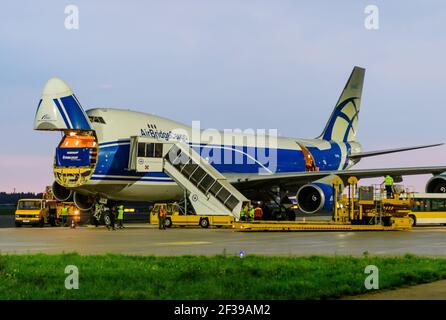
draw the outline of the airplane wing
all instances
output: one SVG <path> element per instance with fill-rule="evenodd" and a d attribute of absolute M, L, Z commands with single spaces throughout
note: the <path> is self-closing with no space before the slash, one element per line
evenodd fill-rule
<path fill-rule="evenodd" d="M 228 176 L 228 178 L 236 188 L 242 190 L 268 188 L 272 186 L 293 187 L 303 185 L 330 175 L 337 175 L 344 181 L 353 176 L 359 179 L 382 177 L 389 175 L 395 177 L 409 175 L 432 174 L 434 175 L 442 173 L 446 171 L 446 166 L 430 166 L 426 167 L 411 167 L 370 169 L 360 169 L 337 171 L 323 171 L 313 172 L 291 173 L 280 173 L 269 175 L 258 175 L 254 174 L 242 175 L 234 175 Z"/>
<path fill-rule="evenodd" d="M 443 145 L 443 143 L 438 143 L 436 144 L 424 145 L 409 147 L 398 148 L 381 150 L 365 152 L 358 153 L 349 155 L 349 159 L 360 159 L 362 158 L 374 156 L 387 154 L 400 152 L 414 150 L 426 148 L 429 148 Z"/>

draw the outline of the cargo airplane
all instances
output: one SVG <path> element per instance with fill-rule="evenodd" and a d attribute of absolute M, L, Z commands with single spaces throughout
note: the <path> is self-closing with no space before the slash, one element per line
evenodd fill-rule
<path fill-rule="evenodd" d="M 145 158 L 162 158 L 164 154 L 158 143 L 135 143 L 138 139 L 151 138 L 163 142 L 183 143 L 194 149 L 235 188 L 248 199 L 267 200 L 274 196 L 273 188 L 289 196 L 296 196 L 296 200 L 301 211 L 309 214 L 324 210 L 331 210 L 333 197 L 332 185 L 333 179 L 340 179 L 345 184 L 348 178 L 353 176 L 359 179 L 390 175 L 398 179 L 405 175 L 433 174 L 426 187 L 427 192 L 446 192 L 446 166 L 409 167 L 378 169 L 350 169 L 363 158 L 436 146 L 440 144 L 363 152 L 356 138 L 365 69 L 355 66 L 346 84 L 323 131 L 317 138 L 307 139 L 276 137 L 265 137 L 276 143 L 272 145 L 250 139 L 235 139 L 228 143 L 214 143 L 200 136 L 194 138 L 192 127 L 155 115 L 123 109 L 107 108 L 96 108 L 85 111 L 69 86 L 59 78 L 52 78 L 46 83 L 36 111 L 34 125 L 34 130 L 62 131 L 62 138 L 55 151 L 53 191 L 57 199 L 66 200 L 72 196 L 79 209 L 88 210 L 98 202 L 106 204 L 118 201 L 151 201 L 178 200 L 184 196 L 185 190 L 169 175 L 159 169 L 137 171 L 134 158 L 144 165 L 144 159 L 132 157 L 132 153 Z M 274 155 L 274 167 L 264 161 L 265 155 Z M 233 159 L 239 156 L 240 162 L 225 161 L 223 153 Z M 237 133 L 233 133 L 233 138 L 237 138 Z M 146 165 L 146 169 L 155 167 Z"/>

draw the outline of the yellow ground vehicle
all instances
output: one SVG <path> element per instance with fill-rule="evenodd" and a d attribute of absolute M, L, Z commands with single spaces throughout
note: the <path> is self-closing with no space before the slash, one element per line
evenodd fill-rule
<path fill-rule="evenodd" d="M 47 223 L 53 226 L 57 225 L 57 202 L 53 200 L 37 199 L 20 199 L 17 205 L 17 209 L 15 213 L 15 223 L 16 227 L 20 227 L 24 224 L 35 225 L 42 227 Z"/>
<path fill-rule="evenodd" d="M 410 210 L 409 215 L 414 221 L 413 225 L 434 224 L 446 224 L 446 194 L 422 193 L 415 193 L 411 195 L 412 199 L 412 205 Z"/>
<path fill-rule="evenodd" d="M 76 222 L 80 220 L 79 211 L 73 202 L 59 202 L 55 200 L 43 199 L 19 199 L 15 215 L 15 226 L 20 227 L 25 224 L 30 225 L 34 225 L 42 227 L 46 224 L 53 226 L 58 226 L 61 222 L 61 216 L 60 218 L 61 211 L 64 206 L 68 207 L 67 223 L 71 223 L 72 219 Z"/>
<path fill-rule="evenodd" d="M 234 229 L 241 231 L 383 231 L 410 230 L 414 221 L 409 216 L 410 211 L 411 199 L 407 197 L 401 197 L 401 194 L 395 193 L 393 198 L 384 198 L 381 189 L 372 186 L 358 188 L 356 178 L 352 177 L 348 179 L 348 194 L 342 194 L 342 189 L 340 188 L 342 181 L 335 180 L 333 184 L 334 192 L 333 199 L 335 199 L 331 219 L 324 221 L 311 220 L 311 219 L 299 221 L 267 221 L 239 222 L 234 222 Z"/>
<path fill-rule="evenodd" d="M 162 206 L 166 210 L 167 214 L 165 225 L 166 227 L 177 226 L 200 226 L 204 228 L 208 228 L 210 226 L 215 226 L 219 227 L 224 226 L 232 226 L 234 219 L 233 217 L 225 215 L 206 216 L 194 214 L 189 214 L 185 215 L 180 212 L 180 209 L 177 203 L 156 203 L 152 209 L 150 213 L 150 224 L 158 224 L 158 212 Z"/>

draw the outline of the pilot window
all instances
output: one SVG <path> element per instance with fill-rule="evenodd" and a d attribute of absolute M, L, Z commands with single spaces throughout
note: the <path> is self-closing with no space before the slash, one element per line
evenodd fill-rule
<path fill-rule="evenodd" d="M 162 157 L 162 151 L 163 145 L 159 143 L 140 143 L 142 142 L 138 143 L 138 151 L 137 156 L 139 157 L 160 158 Z"/>
<path fill-rule="evenodd" d="M 91 123 L 98 123 L 105 124 L 105 122 L 103 118 L 98 116 L 89 116 L 89 119 Z"/>

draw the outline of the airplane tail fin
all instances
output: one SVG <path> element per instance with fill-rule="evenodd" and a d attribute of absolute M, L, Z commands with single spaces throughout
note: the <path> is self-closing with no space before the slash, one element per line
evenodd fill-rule
<path fill-rule="evenodd" d="M 355 66 L 329 119 L 323 132 L 318 138 L 320 139 L 347 142 L 355 141 L 358 121 L 358 116 L 360 109 L 361 98 L 365 73 L 365 69 L 360 67 Z"/>

